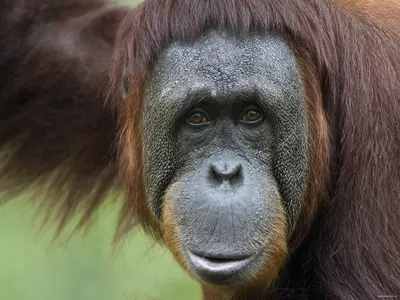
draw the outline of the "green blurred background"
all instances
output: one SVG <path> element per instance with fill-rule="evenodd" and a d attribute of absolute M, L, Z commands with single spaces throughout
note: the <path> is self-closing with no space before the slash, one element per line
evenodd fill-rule
<path fill-rule="evenodd" d="M 92 228 L 85 237 L 78 235 L 67 241 L 61 240 L 55 245 L 51 243 L 52 231 L 46 230 L 40 231 L 40 220 L 34 219 L 34 210 L 22 199 L 18 199 L 0 207 L 0 300 L 143 300 L 147 299 L 168 300 L 188 300 L 201 298 L 199 286 L 186 275 L 175 262 L 168 251 L 156 246 L 139 231 L 133 232 L 129 239 L 113 252 L 112 239 L 118 207 L 111 205 L 105 206 L 99 213 Z M 119 0 L 123 3 L 135 4 L 140 1 L 130 0 Z"/>

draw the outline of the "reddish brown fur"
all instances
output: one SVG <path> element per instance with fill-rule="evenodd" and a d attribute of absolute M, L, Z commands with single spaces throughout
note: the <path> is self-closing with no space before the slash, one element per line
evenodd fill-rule
<path fill-rule="evenodd" d="M 111 188 L 118 186 L 115 152 L 110 146 L 115 138 L 115 122 L 110 113 L 104 110 L 103 90 L 99 84 L 108 65 L 117 26 L 127 12 L 126 8 L 109 5 L 97 0 L 41 1 L 29 1 L 1 0 L 0 5 L 0 69 L 2 74 L 0 78 L 0 146 L 2 146 L 2 164 L 0 168 L 0 188 L 5 200 L 28 188 L 35 187 L 34 196 L 41 195 L 41 207 L 47 208 L 48 218 L 59 221 L 60 230 L 72 214 L 80 209 L 82 213 L 82 225 L 86 222 L 92 213 L 103 201 Z"/>
<path fill-rule="evenodd" d="M 254 30 L 275 32 L 286 38 L 294 51 L 302 72 L 309 120 L 312 169 L 297 231 L 291 242 L 291 257 L 272 291 L 246 292 L 237 299 L 375 299 L 381 295 L 400 295 L 400 102 L 400 4 L 393 0 L 292 0 L 217 0 L 148 0 L 129 13 L 119 29 L 109 75 L 110 79 L 109 96 L 118 120 L 116 125 L 111 115 L 102 110 L 101 90 L 97 84 L 109 58 L 114 29 L 126 12 L 114 7 L 107 7 L 100 1 L 65 1 L 61 7 L 49 0 L 47 6 L 32 2 L 27 10 L 22 9 L 15 0 L 3 0 L 4 5 L 0 8 L 0 70 L 10 76 L 0 78 L 0 145 L 4 147 L 14 141 L 14 148 L 0 173 L 2 188 L 12 194 L 42 182 L 42 189 L 63 198 L 45 202 L 63 224 L 80 205 L 84 205 L 84 221 L 88 218 L 103 201 L 105 193 L 116 184 L 116 160 L 111 145 L 118 130 L 119 168 L 128 196 L 121 213 L 118 236 L 128 232 L 136 220 L 158 239 L 162 239 L 161 226 L 148 209 L 141 159 L 140 115 L 148 74 L 154 60 L 172 41 L 193 40 L 207 28 L 221 28 L 245 35 Z M 121 98 L 122 78 L 125 72 L 131 82 L 126 103 Z M 74 42 L 75 47 L 60 43 L 79 35 L 81 39 Z M 50 177 L 59 166 L 61 171 Z M 78 130 L 82 139 L 74 134 Z"/>

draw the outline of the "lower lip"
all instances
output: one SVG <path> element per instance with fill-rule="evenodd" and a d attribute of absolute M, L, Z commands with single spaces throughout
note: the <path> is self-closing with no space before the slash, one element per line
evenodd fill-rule
<path fill-rule="evenodd" d="M 194 254 L 188 250 L 188 257 L 193 269 L 196 274 L 204 280 L 214 284 L 230 284 L 237 279 L 243 269 L 251 263 L 252 257 L 249 257 L 241 259 L 234 259 L 230 260 L 228 259 L 224 260 L 210 259 Z"/>

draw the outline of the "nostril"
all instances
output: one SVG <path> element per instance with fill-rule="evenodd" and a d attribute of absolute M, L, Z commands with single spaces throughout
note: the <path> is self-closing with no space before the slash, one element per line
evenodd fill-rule
<path fill-rule="evenodd" d="M 224 179 L 220 172 L 219 172 L 217 167 L 213 164 L 210 165 L 211 177 L 212 181 L 216 183 L 216 184 L 220 184 L 222 183 Z"/>
<path fill-rule="evenodd" d="M 210 166 L 211 174 L 214 181 L 220 184 L 224 181 L 229 181 L 230 184 L 235 185 L 236 185 L 241 182 L 242 176 L 242 164 L 235 164 L 230 166 L 230 165 L 226 163 L 218 164 L 211 163 Z"/>
<path fill-rule="evenodd" d="M 242 167 L 240 164 L 232 175 L 229 180 L 230 180 L 230 184 L 235 187 L 240 185 L 242 182 L 243 176 L 242 171 Z"/>

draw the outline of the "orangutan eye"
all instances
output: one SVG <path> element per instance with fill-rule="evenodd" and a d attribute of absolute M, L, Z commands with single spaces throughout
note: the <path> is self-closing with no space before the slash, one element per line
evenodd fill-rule
<path fill-rule="evenodd" d="M 241 119 L 241 122 L 247 124 L 254 124 L 258 123 L 262 121 L 264 116 L 262 112 L 257 108 L 256 108 L 253 107 L 247 110 L 246 110 Z"/>
<path fill-rule="evenodd" d="M 209 124 L 209 120 L 207 116 L 202 112 L 199 111 L 195 111 L 188 116 L 187 121 L 190 125 L 195 126 L 204 125 Z"/>

